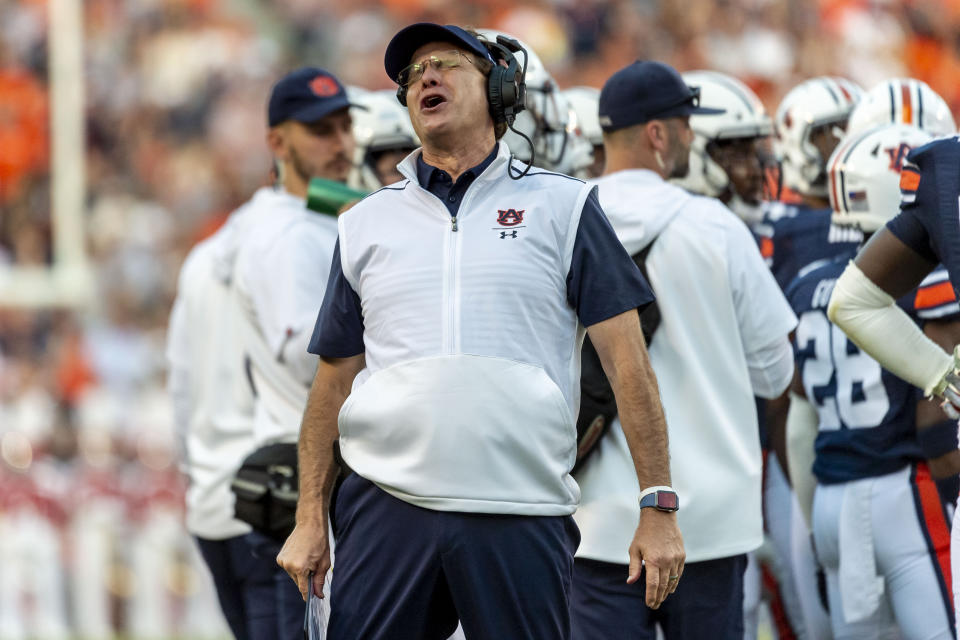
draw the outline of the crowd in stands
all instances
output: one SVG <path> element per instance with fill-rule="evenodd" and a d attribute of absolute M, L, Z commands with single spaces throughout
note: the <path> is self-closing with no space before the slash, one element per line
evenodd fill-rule
<path fill-rule="evenodd" d="M 96 296 L 82 309 L 0 308 L 0 638 L 26 637 L 35 632 L 65 638 L 81 627 L 89 638 L 116 628 L 136 631 L 137 637 L 220 634 L 223 627 L 197 622 L 184 613 L 213 596 L 201 578 L 189 538 L 176 527 L 182 483 L 175 468 L 176 443 L 165 389 L 164 335 L 179 266 L 190 247 L 213 230 L 270 175 L 271 163 L 265 143 L 265 101 L 273 80 L 296 66 L 310 64 L 330 69 L 348 84 L 373 89 L 392 87 L 381 66 L 385 42 L 403 25 L 422 20 L 501 29 L 530 43 L 562 87 L 601 84 L 614 71 L 636 58 L 664 60 L 680 70 L 713 69 L 737 76 L 751 86 L 772 110 L 785 92 L 804 78 L 825 74 L 843 75 L 867 87 L 893 75 L 921 78 L 960 111 L 960 2 L 953 0 L 567 0 L 451 2 L 447 0 L 83 0 L 87 194 L 84 208 L 87 249 L 95 270 Z M 0 274 L 7 266 L 46 265 L 51 260 L 50 169 L 47 2 L 43 0 L 0 0 Z M 36 599 L 49 587 L 52 579 L 62 615 L 50 618 Z M 25 577 L 33 566 L 53 567 L 31 587 L 16 577 L 19 565 Z M 151 583 L 140 578 L 160 561 L 162 579 Z M 43 539 L 45 551 L 28 554 Z M 155 604 L 138 603 L 150 593 Z"/>

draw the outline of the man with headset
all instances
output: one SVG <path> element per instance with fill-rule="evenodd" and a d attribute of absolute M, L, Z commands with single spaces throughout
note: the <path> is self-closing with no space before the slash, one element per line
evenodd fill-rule
<path fill-rule="evenodd" d="M 498 138 L 523 106 L 523 76 L 510 38 L 486 43 L 459 27 L 420 23 L 400 31 L 386 48 L 385 65 L 423 145 L 399 165 L 406 180 L 372 194 L 339 218 L 339 241 L 310 349 L 321 356 L 299 437 L 301 494 L 296 526 L 277 559 L 306 595 L 311 572 L 317 593 L 329 563 L 327 525 L 330 491 L 339 466 L 345 477 L 338 493 L 333 528 L 338 548 L 328 638 L 446 638 L 460 620 L 467 635 L 476 638 L 570 638 L 569 591 L 578 532 L 572 518 L 580 491 L 569 473 L 575 458 L 575 420 L 579 399 L 579 349 L 585 326 L 611 376 L 640 485 L 657 508 L 645 509 L 631 543 L 628 582 L 638 581 L 645 562 L 646 603 L 656 608 L 676 586 L 683 568 L 683 544 L 675 522 L 676 495 L 670 490 L 665 423 L 636 312 L 652 300 L 649 288 L 606 221 L 594 190 L 577 179 L 516 164 Z M 341 465 L 333 458 L 338 436 Z"/>

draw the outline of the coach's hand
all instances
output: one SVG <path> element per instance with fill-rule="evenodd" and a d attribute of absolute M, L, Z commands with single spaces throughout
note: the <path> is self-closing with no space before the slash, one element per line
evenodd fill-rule
<path fill-rule="evenodd" d="M 685 557 L 682 536 L 677 525 L 675 513 L 662 512 L 652 508 L 641 509 L 640 521 L 629 549 L 630 562 L 627 583 L 632 584 L 640 578 L 642 566 L 646 566 L 646 605 L 652 609 L 657 609 L 669 593 L 675 591 L 683 572 Z"/>
<path fill-rule="evenodd" d="M 318 518 L 297 523 L 296 527 L 287 539 L 277 557 L 277 564 L 285 570 L 296 583 L 303 599 L 307 599 L 309 575 L 313 574 L 313 591 L 319 597 L 323 598 L 323 586 L 326 574 L 331 565 L 327 523 L 325 518 Z"/>

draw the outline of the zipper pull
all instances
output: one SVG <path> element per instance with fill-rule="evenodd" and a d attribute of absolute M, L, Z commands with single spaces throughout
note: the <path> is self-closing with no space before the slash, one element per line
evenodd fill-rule
<path fill-rule="evenodd" d="M 452 231 L 454 232 L 458 232 L 457 217 L 458 216 L 454 215 L 451 217 L 452 225 Z"/>

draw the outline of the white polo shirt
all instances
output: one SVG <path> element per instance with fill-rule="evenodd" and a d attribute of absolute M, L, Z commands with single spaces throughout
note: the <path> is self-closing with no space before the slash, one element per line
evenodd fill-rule
<path fill-rule="evenodd" d="M 240 316 L 231 288 L 230 279 L 238 241 L 251 222 L 266 212 L 256 204 L 261 201 L 256 197 L 236 211 L 221 229 L 193 249 L 182 266 L 167 335 L 168 383 L 173 402 L 175 426 L 180 444 L 180 465 L 190 480 L 186 495 L 186 525 L 191 534 L 216 541 L 250 532 L 250 527 L 232 517 L 234 500 L 229 484 L 241 462 L 253 445 L 253 395 L 245 375 L 242 355 L 237 350 Z"/>
<path fill-rule="evenodd" d="M 242 312 L 240 344 L 255 393 L 254 448 L 277 442 L 296 442 L 300 425 L 310 385 L 315 374 L 318 358 L 307 352 L 307 345 L 324 296 L 337 235 L 336 218 L 307 210 L 304 199 L 279 190 L 260 190 L 257 195 L 269 212 L 246 232 L 239 248 L 234 273 L 236 296 Z"/>
<path fill-rule="evenodd" d="M 763 538 L 761 508 L 762 462 L 754 395 L 776 397 L 788 386 L 792 376 L 792 354 L 787 337 L 797 321 L 761 257 L 753 238 L 739 218 L 716 199 L 694 196 L 645 169 L 619 172 L 596 180 L 601 204 L 627 251 L 633 255 L 657 237 L 646 264 L 663 320 L 650 346 L 650 358 L 658 381 L 669 432 L 672 482 L 679 495 L 678 523 L 683 535 L 688 562 L 732 556 L 758 548 Z M 581 505 L 575 516 L 583 537 L 577 556 L 627 565 L 629 548 L 639 518 L 638 495 L 640 489 L 622 430 L 617 420 L 577 477 L 582 492 Z"/>

